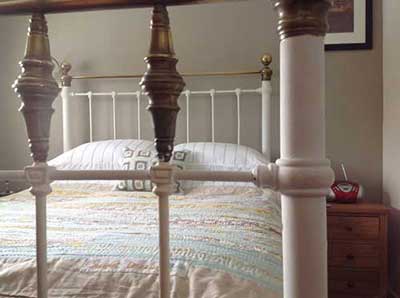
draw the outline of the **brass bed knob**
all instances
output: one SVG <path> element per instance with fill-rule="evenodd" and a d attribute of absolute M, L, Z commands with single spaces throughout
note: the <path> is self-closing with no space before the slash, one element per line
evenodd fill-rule
<path fill-rule="evenodd" d="M 271 70 L 270 65 L 272 62 L 272 56 L 268 54 L 264 54 L 261 58 L 261 63 L 263 64 L 263 68 L 261 71 L 262 80 L 265 81 L 270 81 L 272 77 L 273 73 L 272 68 Z"/>

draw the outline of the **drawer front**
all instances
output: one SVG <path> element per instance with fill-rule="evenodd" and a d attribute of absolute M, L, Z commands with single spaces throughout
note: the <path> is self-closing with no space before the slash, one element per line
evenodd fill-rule
<path fill-rule="evenodd" d="M 379 294 L 380 289 L 379 274 L 378 272 L 360 271 L 350 271 L 338 269 L 333 269 L 331 268 L 328 275 L 329 279 L 328 286 L 329 284 L 329 292 L 333 294 L 337 294 L 341 293 L 347 295 L 362 295 L 363 297 L 370 296 L 375 296 Z"/>
<path fill-rule="evenodd" d="M 380 249 L 378 244 L 360 244 L 350 243 L 334 242 L 330 242 L 328 246 L 328 260 L 329 266 L 338 267 L 366 268 L 380 268 Z"/>
<path fill-rule="evenodd" d="M 328 216 L 328 240 L 349 240 L 353 239 L 364 240 L 375 240 L 379 239 L 380 221 L 379 217 L 361 217 L 339 216 Z"/>

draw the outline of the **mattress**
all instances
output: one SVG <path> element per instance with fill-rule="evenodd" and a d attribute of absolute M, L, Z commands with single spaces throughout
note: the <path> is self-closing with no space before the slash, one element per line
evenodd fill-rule
<path fill-rule="evenodd" d="M 145 192 L 127 192 L 111 191 L 110 184 L 94 182 L 64 183 L 53 184 L 53 192 L 48 199 L 48 235 L 49 297 L 141 297 L 158 298 L 159 290 L 157 198 L 152 194 Z M 172 196 L 170 202 L 171 285 L 171 298 L 277 298 L 282 297 L 282 259 L 280 206 L 275 194 L 252 187 L 225 187 L 199 187 L 184 195 Z M 36 297 L 35 233 L 34 226 L 34 198 L 27 191 L 0 199 L 0 297 Z"/>

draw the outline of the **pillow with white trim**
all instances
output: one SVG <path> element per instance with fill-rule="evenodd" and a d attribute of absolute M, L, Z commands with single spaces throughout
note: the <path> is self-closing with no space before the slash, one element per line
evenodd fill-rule
<path fill-rule="evenodd" d="M 124 148 L 128 147 L 137 150 L 149 151 L 154 150 L 153 142 L 145 140 L 129 139 L 109 140 L 92 142 L 81 145 L 60 155 L 49 162 L 49 165 L 54 166 L 62 170 L 122 170 L 121 159 L 123 158 Z"/>
<path fill-rule="evenodd" d="M 154 165 L 158 162 L 157 153 L 155 150 L 148 151 L 146 150 L 140 150 L 132 149 L 128 147 L 124 149 L 124 156 L 122 161 L 122 165 L 124 170 L 148 170 Z M 124 180 L 119 182 L 116 186 L 116 190 L 125 191 L 152 191 L 153 185 L 150 180 Z M 185 169 L 185 160 L 188 152 L 182 151 L 174 151 L 172 156 L 171 163 L 180 169 Z M 180 183 L 176 182 L 174 189 L 175 193 L 182 191 L 180 187 Z"/>
<path fill-rule="evenodd" d="M 188 152 L 185 162 L 185 169 L 188 170 L 226 171 L 251 171 L 259 165 L 268 164 L 269 160 L 256 150 L 246 146 L 242 145 L 223 143 L 198 142 L 196 143 L 185 143 L 175 146 L 175 150 Z M 233 186 L 251 186 L 251 183 L 226 182 L 198 181 L 185 181 L 182 186 L 186 190 L 199 186 Z"/>

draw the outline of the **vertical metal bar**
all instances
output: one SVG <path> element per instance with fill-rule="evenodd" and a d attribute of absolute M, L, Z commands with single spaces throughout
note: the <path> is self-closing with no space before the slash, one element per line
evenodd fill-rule
<path fill-rule="evenodd" d="M 235 90 L 237 101 L 237 144 L 240 145 L 241 143 L 241 89 L 237 89 Z"/>
<path fill-rule="evenodd" d="M 262 89 L 261 87 L 262 93 L 262 152 L 267 159 L 271 161 L 272 141 L 272 89 L 270 81 L 262 81 Z"/>
<path fill-rule="evenodd" d="M 72 66 L 68 63 L 65 62 L 61 64 L 61 70 L 62 74 L 61 79 L 62 93 L 61 91 L 62 107 L 62 112 L 63 134 L 63 151 L 65 152 L 72 149 L 72 133 L 73 131 L 72 122 L 71 102 L 72 104 L 70 91 L 72 80 L 72 76 L 69 75 L 69 73 L 72 68 Z"/>
<path fill-rule="evenodd" d="M 160 279 L 160 298 L 170 298 L 170 266 L 169 257 L 170 253 L 169 244 L 169 196 L 172 192 L 174 181 L 174 167 L 168 162 L 159 162 L 158 164 L 152 167 L 150 171 L 151 179 L 155 186 L 152 191 L 158 196 L 159 210 L 159 249 Z"/>
<path fill-rule="evenodd" d="M 66 86 L 64 86 L 63 85 L 61 94 L 62 100 L 62 110 L 63 132 L 63 151 L 65 152 L 71 149 L 72 149 L 72 135 L 71 108 L 70 87 Z"/>
<path fill-rule="evenodd" d="M 90 142 L 93 142 L 93 117 L 92 102 L 93 94 L 90 90 L 90 92 L 88 92 L 89 110 L 89 126 Z"/>
<path fill-rule="evenodd" d="M 116 140 L 117 136 L 117 131 L 116 114 L 116 100 L 117 94 L 116 92 L 112 92 L 112 100 L 113 122 L 113 139 Z"/>
<path fill-rule="evenodd" d="M 50 185 L 51 182 L 49 173 L 56 169 L 48 166 L 46 162 L 35 162 L 32 166 L 25 167 L 25 175 L 29 182 L 32 186 L 30 191 L 35 198 L 36 226 L 36 251 L 37 273 L 37 293 L 39 298 L 48 298 L 48 284 L 47 273 L 48 269 L 47 262 L 47 219 L 46 208 L 47 195 L 52 192 Z"/>
<path fill-rule="evenodd" d="M 189 143 L 190 141 L 190 91 L 188 90 L 185 91 L 186 101 L 186 142 Z"/>
<path fill-rule="evenodd" d="M 46 202 L 47 198 L 46 195 L 38 195 L 35 200 L 36 216 L 36 249 L 38 282 L 38 290 L 37 288 L 39 298 L 47 298 L 48 294 L 47 293 L 48 286 L 47 273 L 47 226 L 46 221 L 47 217 L 46 212 Z"/>
<path fill-rule="evenodd" d="M 139 91 L 136 92 L 137 102 L 137 131 L 138 139 L 140 140 L 142 139 L 141 128 L 141 92 Z"/>
<path fill-rule="evenodd" d="M 215 97 L 216 91 L 215 89 L 211 89 L 210 91 L 211 101 L 211 121 L 212 137 L 212 141 L 214 144 L 215 140 Z"/>
<path fill-rule="evenodd" d="M 266 158 L 270 161 L 272 157 L 272 132 L 272 94 L 272 90 L 271 81 L 273 72 L 270 66 L 272 62 L 272 56 L 268 54 L 264 54 L 261 58 L 261 62 L 263 66 L 261 73 L 261 80 L 262 84 L 260 89 L 262 102 L 262 152 Z"/>
<path fill-rule="evenodd" d="M 169 242 L 169 194 L 159 195 L 159 236 L 160 258 L 160 287 L 161 293 L 160 298 L 170 298 L 169 291 L 170 293 L 170 268 L 169 257 L 170 253 Z"/>

